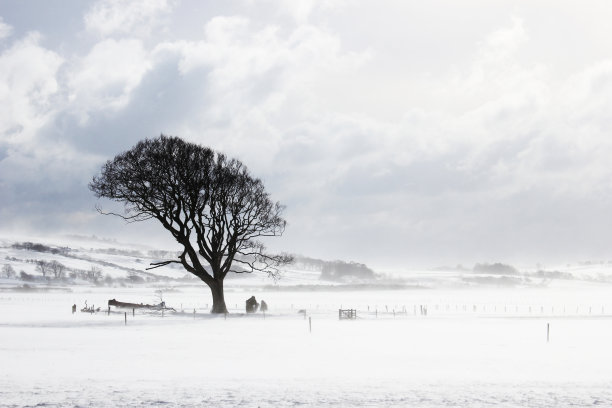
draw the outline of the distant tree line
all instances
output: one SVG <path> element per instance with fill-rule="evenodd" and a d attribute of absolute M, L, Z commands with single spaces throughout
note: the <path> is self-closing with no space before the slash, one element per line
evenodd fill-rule
<path fill-rule="evenodd" d="M 491 264 L 487 263 L 482 264 L 478 263 L 474 266 L 473 271 L 477 273 L 493 274 L 502 275 L 515 275 L 519 273 L 517 269 L 513 266 L 501 263 L 495 263 Z"/>
<path fill-rule="evenodd" d="M 294 255 L 294 263 L 298 265 L 304 270 L 321 271 L 323 267 L 328 261 L 326 261 L 319 259 L 312 258 L 300 255 Z"/>
<path fill-rule="evenodd" d="M 71 248 L 65 247 L 59 247 L 61 248 L 47 246 L 43 244 L 38 243 L 26 242 L 20 243 L 13 243 L 12 248 L 16 249 L 32 251 L 48 253 L 57 254 L 65 254 L 69 252 Z"/>
<path fill-rule="evenodd" d="M 324 264 L 321 271 L 321 279 L 333 281 L 344 281 L 353 279 L 366 280 L 371 280 L 376 278 L 376 274 L 364 264 L 352 262 L 336 261 L 331 261 Z"/>
<path fill-rule="evenodd" d="M 96 249 L 92 249 L 92 252 L 113 255 L 117 255 L 135 257 L 142 257 L 144 256 L 142 252 L 137 250 L 132 250 L 112 248 L 100 248 Z"/>
<path fill-rule="evenodd" d="M 376 279 L 378 276 L 374 271 L 364 264 L 353 262 L 348 262 L 339 260 L 329 261 L 298 255 L 294 255 L 294 262 L 304 270 L 321 271 L 320 279 L 324 280 L 335 281 L 364 280 L 369 280 Z"/>
<path fill-rule="evenodd" d="M 571 273 L 567 272 L 553 271 L 538 270 L 535 274 L 535 277 L 547 279 L 564 279 L 569 280 L 574 279 L 574 277 Z"/>

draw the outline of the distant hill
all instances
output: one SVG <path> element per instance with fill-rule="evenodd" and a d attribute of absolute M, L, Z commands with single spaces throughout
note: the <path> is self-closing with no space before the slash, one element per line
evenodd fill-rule
<path fill-rule="evenodd" d="M 385 274 L 377 273 L 365 264 L 349 261 L 338 260 L 328 261 L 301 255 L 294 255 L 295 262 L 283 268 L 280 282 L 272 281 L 266 274 L 254 273 L 228 274 L 228 288 L 265 288 L 271 285 L 279 290 L 324 290 L 336 288 L 388 289 L 396 288 L 487 287 L 497 286 L 512 287 L 536 287 L 576 284 L 612 284 L 612 262 L 605 261 L 568 264 L 544 269 L 541 265 L 531 268 L 518 268 L 512 265 L 501 263 L 478 263 L 473 268 L 445 267 L 432 269 L 402 270 Z M 186 272 L 180 264 L 172 264 L 152 270 L 147 270 L 151 263 L 176 258 L 179 254 L 173 251 L 156 249 L 136 244 L 132 245 L 109 240 L 76 240 L 70 241 L 58 239 L 54 242 L 47 240 L 19 241 L 0 239 L 0 290 L 23 287 L 40 287 L 82 285 L 113 286 L 152 285 L 163 285 L 169 287 L 184 285 L 202 285 L 201 280 Z"/>
<path fill-rule="evenodd" d="M 121 286 L 162 282 L 181 284 L 201 284 L 200 280 L 187 272 L 178 263 L 151 270 L 147 270 L 151 263 L 171 259 L 176 259 L 179 254 L 171 251 L 151 249 L 137 245 L 132 246 L 109 240 L 91 240 L 73 241 L 68 247 L 66 244 L 58 245 L 48 242 L 25 242 L 0 241 L 0 279 L 4 279 L 2 283 L 11 285 L 26 281 L 28 285 L 54 284 L 59 285 L 70 285 L 89 284 L 111 286 Z M 369 268 L 363 264 L 338 260 L 326 261 L 304 256 L 296 256 L 295 262 L 285 267 L 282 274 L 281 286 L 320 286 L 334 284 L 372 283 L 378 276 Z M 233 286 L 245 285 L 250 286 L 269 285 L 272 281 L 264 274 L 252 273 L 236 274 L 230 273 L 227 278 Z M 6 273 L 2 273 L 2 268 L 6 268 Z M 94 243 L 97 247 L 88 247 Z"/>

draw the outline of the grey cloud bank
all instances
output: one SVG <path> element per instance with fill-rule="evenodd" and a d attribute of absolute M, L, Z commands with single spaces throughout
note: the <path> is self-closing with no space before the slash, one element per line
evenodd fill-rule
<path fill-rule="evenodd" d="M 3 2 L 0 6 L 0 146 L 0 234 L 95 234 L 168 245 L 166 234 L 155 225 L 128 225 L 98 215 L 87 184 L 103 163 L 143 138 L 166 133 L 206 145 L 240 159 L 267 185 L 274 198 L 286 204 L 289 225 L 284 238 L 269 243 L 275 249 L 327 258 L 353 259 L 380 268 L 494 261 L 530 263 L 612 258 L 609 246 L 612 194 L 612 140 L 609 135 L 612 117 L 612 7 L 606 2 L 560 2 L 552 9 L 543 2 L 520 3 L 456 2 L 257 2 L 135 1 L 109 0 L 84 2 Z"/>

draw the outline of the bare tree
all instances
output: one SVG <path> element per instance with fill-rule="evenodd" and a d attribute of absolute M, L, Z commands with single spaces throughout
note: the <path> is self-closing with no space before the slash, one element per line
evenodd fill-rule
<path fill-rule="evenodd" d="M 104 284 L 108 286 L 110 286 L 112 285 L 114 281 L 111 275 L 107 274 L 104 279 Z"/>
<path fill-rule="evenodd" d="M 35 261 L 36 265 L 36 269 L 42 273 L 43 277 L 46 277 L 46 274 L 49 270 L 50 269 L 49 264 L 47 261 L 43 260 L 37 260 Z"/>
<path fill-rule="evenodd" d="M 243 273 L 261 271 L 278 278 L 280 265 L 290 262 L 292 258 L 286 254 L 274 255 L 266 253 L 264 245 L 258 239 L 264 237 L 281 236 L 287 223 L 282 217 L 283 206 L 272 201 L 260 180 L 251 176 L 247 168 L 239 161 L 215 152 L 209 148 L 186 142 L 179 138 L 163 136 L 156 138 L 143 140 L 130 150 L 118 155 L 104 165 L 99 176 L 94 177 L 89 187 L 96 195 L 124 203 L 126 211 L 122 214 L 100 212 L 119 216 L 130 222 L 157 219 L 182 247 L 182 252 L 177 258 L 155 263 L 150 269 L 174 263 L 178 263 L 209 286 L 213 300 L 212 313 L 227 313 L 224 297 L 223 282 L 228 272 Z"/>
<path fill-rule="evenodd" d="M 60 279 L 64 277 L 65 275 L 66 266 L 59 262 L 55 260 L 52 261 L 48 263 L 48 268 L 53 274 L 56 279 Z"/>
<path fill-rule="evenodd" d="M 96 283 L 101 279 L 102 275 L 102 270 L 98 267 L 94 266 L 90 266 L 92 267 L 86 272 L 86 276 L 88 280 L 94 283 Z"/>
<path fill-rule="evenodd" d="M 13 267 L 9 264 L 5 264 L 2 268 L 2 270 L 3 274 L 6 278 L 11 279 L 16 276 L 16 273 Z"/>

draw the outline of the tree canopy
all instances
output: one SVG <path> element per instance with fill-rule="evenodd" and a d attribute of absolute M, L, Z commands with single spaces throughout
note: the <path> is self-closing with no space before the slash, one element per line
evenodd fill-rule
<path fill-rule="evenodd" d="M 229 158 L 206 147 L 187 142 L 179 138 L 162 135 L 156 138 L 142 140 L 131 149 L 118 155 L 104 164 L 100 174 L 94 177 L 89 187 L 97 196 L 124 203 L 124 214 L 100 212 L 119 216 L 131 223 L 156 218 L 184 249 L 178 258 L 154 263 L 152 268 L 179 262 L 187 271 L 198 277 L 210 287 L 213 295 L 213 312 L 222 313 L 227 312 L 223 295 L 223 280 L 229 272 L 240 273 L 262 271 L 276 278 L 281 265 L 291 261 L 291 256 L 268 254 L 260 238 L 282 235 L 287 224 L 282 214 L 284 208 L 280 203 L 272 201 L 261 180 L 250 175 L 248 169 L 238 160 Z"/>

